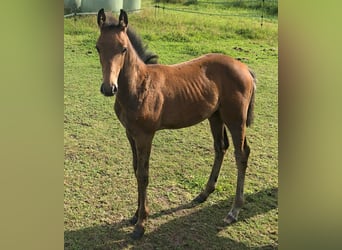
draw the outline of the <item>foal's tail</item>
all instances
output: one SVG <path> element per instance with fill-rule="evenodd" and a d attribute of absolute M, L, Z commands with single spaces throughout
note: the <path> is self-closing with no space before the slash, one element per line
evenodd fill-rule
<path fill-rule="evenodd" d="M 255 97 L 256 83 L 257 81 L 255 73 L 254 73 L 250 68 L 249 71 L 253 79 L 253 85 L 254 83 L 253 90 L 249 105 L 248 107 L 247 116 L 246 126 L 249 127 L 252 123 L 254 119 L 254 107 Z"/>

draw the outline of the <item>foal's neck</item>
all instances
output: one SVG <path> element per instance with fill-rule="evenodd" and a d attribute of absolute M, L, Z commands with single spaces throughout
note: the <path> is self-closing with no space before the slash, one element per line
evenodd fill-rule
<path fill-rule="evenodd" d="M 140 58 L 136 52 L 134 48 L 130 42 L 128 42 L 128 46 L 123 67 L 119 77 L 119 88 L 125 91 L 128 91 L 128 94 L 136 94 L 136 92 L 140 85 L 144 80 L 146 73 L 146 66 L 145 64 Z"/>

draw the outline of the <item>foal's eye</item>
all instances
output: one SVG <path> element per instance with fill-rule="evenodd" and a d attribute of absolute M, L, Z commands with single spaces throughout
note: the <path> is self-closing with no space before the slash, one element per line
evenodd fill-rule
<path fill-rule="evenodd" d="M 125 46 L 122 51 L 122 55 L 123 54 L 127 52 L 127 48 Z"/>

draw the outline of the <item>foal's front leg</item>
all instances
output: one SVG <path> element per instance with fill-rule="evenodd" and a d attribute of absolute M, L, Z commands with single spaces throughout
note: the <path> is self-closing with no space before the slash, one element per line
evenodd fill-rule
<path fill-rule="evenodd" d="M 134 173 L 137 179 L 137 153 L 135 141 L 134 139 L 126 129 L 126 133 L 128 140 L 129 140 L 132 152 L 133 161 L 132 161 L 134 172 Z M 138 219 L 139 201 L 139 196 L 138 198 L 138 208 L 135 213 L 133 217 L 132 217 L 130 221 L 132 225 L 134 225 L 136 224 Z"/>
<path fill-rule="evenodd" d="M 137 159 L 137 166 L 135 175 L 136 175 L 138 187 L 138 209 L 136 215 L 137 219 L 133 233 L 132 237 L 135 239 L 141 238 L 144 234 L 145 230 L 145 225 L 144 225 L 148 215 L 147 198 L 147 190 L 149 174 L 149 159 L 151 150 L 153 135 L 149 136 L 143 135 L 145 136 L 139 136 L 135 138 L 136 153 Z"/>

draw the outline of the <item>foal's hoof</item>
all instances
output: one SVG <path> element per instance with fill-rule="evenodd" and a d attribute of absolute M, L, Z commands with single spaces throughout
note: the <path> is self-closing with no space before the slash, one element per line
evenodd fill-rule
<path fill-rule="evenodd" d="M 237 222 L 237 217 L 236 217 L 230 213 L 229 212 L 225 219 L 223 221 L 228 225 L 232 224 L 236 222 Z"/>
<path fill-rule="evenodd" d="M 206 196 L 201 193 L 201 194 L 198 195 L 193 201 L 193 202 L 198 203 L 202 203 L 207 200 L 208 196 Z"/>
<path fill-rule="evenodd" d="M 145 229 L 142 227 L 135 227 L 131 237 L 133 238 L 131 239 L 137 240 L 141 238 L 142 238 L 143 234 L 144 236 Z"/>
<path fill-rule="evenodd" d="M 133 225 L 135 225 L 137 223 L 138 219 L 138 218 L 135 214 L 130 220 L 130 224 Z"/>

